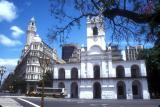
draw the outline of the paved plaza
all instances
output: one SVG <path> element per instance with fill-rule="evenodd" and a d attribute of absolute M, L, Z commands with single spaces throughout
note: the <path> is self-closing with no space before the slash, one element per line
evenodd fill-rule
<path fill-rule="evenodd" d="M 160 107 L 160 101 L 159 99 L 145 100 L 99 100 L 95 99 L 91 100 L 77 99 L 64 99 L 52 98 L 46 97 L 45 100 L 45 107 Z M 0 96 L 0 105 L 3 107 L 40 107 L 40 103 L 41 99 L 40 97 L 35 97 L 17 96 Z"/>

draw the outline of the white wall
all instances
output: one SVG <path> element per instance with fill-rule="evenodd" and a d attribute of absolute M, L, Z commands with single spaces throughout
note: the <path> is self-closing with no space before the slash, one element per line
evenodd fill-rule
<path fill-rule="evenodd" d="M 79 79 L 80 77 L 85 78 L 93 78 L 94 75 L 93 70 L 94 65 L 99 65 L 101 73 L 100 76 L 105 78 L 106 77 L 108 76 L 107 71 L 107 67 L 109 70 L 109 77 L 115 77 L 115 78 L 109 78 L 97 80 L 91 79 L 87 79 L 77 80 L 79 93 L 79 98 L 84 99 L 93 99 L 93 85 L 95 82 L 99 82 L 101 85 L 101 90 L 102 88 L 101 94 L 101 98 L 104 99 L 117 99 L 117 82 L 120 81 L 124 81 L 124 82 L 126 86 L 126 99 L 133 99 L 132 90 L 132 83 L 134 80 L 135 79 L 129 78 L 125 78 L 119 79 L 121 78 L 116 78 L 116 71 L 116 67 L 119 65 L 123 65 L 125 69 L 125 76 L 127 77 L 131 77 L 131 66 L 135 64 L 140 66 L 141 71 L 141 75 L 142 73 L 144 77 L 146 74 L 146 70 L 144 61 L 122 61 L 112 62 L 110 59 L 108 62 L 104 60 L 98 61 L 100 60 L 92 60 L 88 61 L 82 61 L 82 63 L 76 64 L 67 64 L 59 65 L 55 66 L 54 71 L 54 78 L 57 78 L 58 76 L 58 69 L 63 67 L 65 70 L 66 78 L 69 79 L 71 75 L 70 70 L 74 67 L 78 68 Z M 146 78 L 137 78 L 136 80 L 139 80 L 142 85 L 142 89 L 143 99 L 148 99 L 150 98 L 148 90 L 148 86 Z M 64 83 L 68 93 L 66 98 L 70 98 L 70 91 L 71 83 L 74 81 L 72 80 L 66 80 L 68 81 L 63 80 Z M 59 82 L 53 82 L 53 87 L 58 87 L 58 83 L 62 81 L 60 80 L 55 80 Z"/>
<path fill-rule="evenodd" d="M 54 65 L 54 75 L 53 73 L 54 79 L 58 79 L 58 72 L 60 68 L 64 68 L 65 72 L 65 78 L 67 79 L 71 79 L 71 69 L 73 68 L 77 68 L 78 70 L 78 77 L 80 77 L 81 72 L 80 67 L 80 63 L 76 64 L 62 64 Z"/>
<path fill-rule="evenodd" d="M 125 71 L 125 77 L 131 77 L 131 66 L 134 65 L 138 65 L 140 69 L 140 72 L 141 76 L 146 76 L 147 75 L 146 72 L 146 68 L 144 60 L 138 60 L 134 61 L 116 61 L 112 63 L 113 65 L 112 72 L 112 76 L 115 77 L 116 77 L 116 67 L 120 65 L 122 65 L 124 67 Z"/>

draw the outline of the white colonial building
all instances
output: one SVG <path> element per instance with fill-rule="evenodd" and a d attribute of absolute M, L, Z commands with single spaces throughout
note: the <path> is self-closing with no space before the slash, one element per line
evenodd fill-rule
<path fill-rule="evenodd" d="M 91 99 L 97 98 L 102 99 L 150 99 L 150 96 L 148 90 L 147 78 L 145 62 L 144 60 L 136 60 L 126 61 L 122 60 L 122 56 L 120 50 L 117 49 L 119 48 L 114 48 L 110 46 L 106 47 L 105 36 L 105 30 L 102 17 L 96 16 L 98 17 L 88 17 L 87 20 L 87 47 L 81 47 L 78 55 L 80 55 L 80 60 L 75 61 L 67 62 L 63 64 L 54 64 L 54 70 L 53 77 L 54 75 L 53 86 L 55 88 L 65 88 L 67 92 L 67 94 L 66 98 L 70 98 Z M 74 55 L 70 55 L 74 57 L 76 52 L 74 50 Z"/>
<path fill-rule="evenodd" d="M 27 83 L 27 92 L 35 90 L 38 85 L 38 83 L 42 78 L 42 69 L 40 64 L 39 59 L 43 57 L 44 58 L 51 59 L 51 63 L 47 69 L 53 72 L 53 88 L 65 88 L 67 94 L 66 98 L 71 98 L 92 99 L 96 98 L 103 99 L 151 99 L 148 90 L 147 77 L 145 64 L 144 60 L 123 60 L 122 57 L 121 50 L 119 50 L 117 46 L 107 46 L 105 40 L 105 30 L 102 17 L 96 16 L 98 17 L 87 17 L 87 47 L 78 47 L 75 45 L 69 44 L 62 47 L 62 60 L 58 59 L 55 49 L 52 48 L 45 43 L 43 41 L 37 34 L 36 22 L 34 18 L 31 19 L 28 25 L 27 32 L 27 38 L 25 46 L 22 52 L 22 54 L 14 71 L 15 75 L 16 75 Z"/>

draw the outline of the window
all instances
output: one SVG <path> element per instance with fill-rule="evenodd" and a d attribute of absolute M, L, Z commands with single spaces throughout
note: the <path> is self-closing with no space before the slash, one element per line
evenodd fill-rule
<path fill-rule="evenodd" d="M 93 27 L 93 35 L 98 35 L 98 29 L 95 25 L 95 27 Z"/>
<path fill-rule="evenodd" d="M 32 71 L 34 71 L 34 66 L 32 66 Z"/>
<path fill-rule="evenodd" d="M 71 79 L 78 79 L 78 69 L 76 68 L 72 68 L 71 71 Z"/>
<path fill-rule="evenodd" d="M 116 71 L 116 77 L 120 78 L 125 77 L 125 73 L 124 68 L 123 66 L 117 66 Z"/>
<path fill-rule="evenodd" d="M 31 80 L 33 80 L 33 74 L 31 74 Z"/>
<path fill-rule="evenodd" d="M 93 69 L 94 73 L 94 77 L 95 79 L 99 79 L 100 77 L 100 66 L 99 65 L 95 65 Z"/>
<path fill-rule="evenodd" d="M 28 65 L 30 62 L 28 59 L 27 61 Z"/>
<path fill-rule="evenodd" d="M 36 56 L 36 52 L 33 52 L 33 56 Z"/>
<path fill-rule="evenodd" d="M 64 68 L 60 68 L 58 74 L 58 78 L 61 79 L 65 79 L 65 72 Z"/>
<path fill-rule="evenodd" d="M 133 78 L 138 77 L 140 76 L 140 70 L 138 65 L 132 65 L 131 68 L 131 77 L 135 77 Z"/>
<path fill-rule="evenodd" d="M 38 66 L 38 72 L 42 71 L 41 70 Z"/>
<path fill-rule="evenodd" d="M 41 49 L 42 48 L 42 44 L 40 44 Z"/>
<path fill-rule="evenodd" d="M 34 46 L 33 44 L 33 49 L 38 49 L 38 45 L 36 43 Z"/>

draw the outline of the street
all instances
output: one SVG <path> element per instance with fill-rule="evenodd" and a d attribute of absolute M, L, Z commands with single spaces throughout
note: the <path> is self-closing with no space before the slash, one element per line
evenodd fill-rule
<path fill-rule="evenodd" d="M 160 107 L 160 99 L 143 100 L 139 99 L 140 100 L 105 100 L 95 99 L 91 100 L 81 99 L 67 99 L 57 98 L 45 97 L 45 107 Z M 1 93 L 0 94 L 0 105 L 3 107 L 40 107 L 40 103 L 41 99 L 40 97 L 30 97 L 22 95 L 17 94 Z"/>
<path fill-rule="evenodd" d="M 49 98 L 45 98 L 45 107 L 159 107 L 160 103 L 160 100 L 88 100 L 72 99 L 61 99 Z M 14 98 L 14 100 L 18 102 L 18 103 L 24 107 L 40 107 L 40 98 Z"/>

